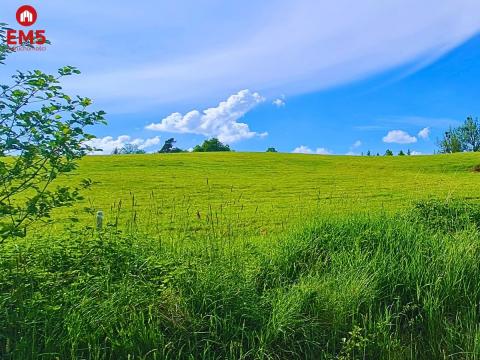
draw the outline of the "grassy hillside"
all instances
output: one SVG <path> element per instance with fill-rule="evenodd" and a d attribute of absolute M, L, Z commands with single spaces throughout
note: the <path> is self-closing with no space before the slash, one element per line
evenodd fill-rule
<path fill-rule="evenodd" d="M 84 159 L 76 176 L 67 180 L 73 182 L 85 176 L 99 182 L 86 195 L 86 201 L 77 207 L 78 215 L 82 221 L 92 223 L 92 217 L 79 210 L 89 206 L 94 211 L 102 209 L 111 223 L 115 222 L 118 215 L 120 226 L 125 226 L 133 221 L 140 222 L 142 228 L 160 231 L 189 233 L 214 226 L 221 228 L 257 234 L 283 229 L 285 225 L 313 214 L 362 212 L 393 211 L 408 207 L 412 201 L 431 197 L 442 198 L 465 198 L 477 201 L 480 197 L 478 190 L 480 174 L 471 171 L 473 166 L 480 163 L 480 154 L 468 154 L 398 157 L 358 157 L 263 153 L 194 153 L 188 154 L 113 156 L 94 156 Z M 56 216 L 65 216 L 73 211 L 62 211 Z"/>
<path fill-rule="evenodd" d="M 480 162 L 479 154 L 444 156 L 378 158 L 236 153 L 232 154 L 196 154 L 94 157 L 85 158 L 71 183 L 85 176 L 99 181 L 76 210 L 88 207 L 106 210 L 109 224 L 114 224 L 118 214 L 118 226 L 107 226 L 100 232 L 90 227 L 93 215 L 82 214 L 74 227 L 67 219 L 74 209 L 57 213 L 64 223 L 45 232 L 30 231 L 28 238 L 5 242 L 0 249 L 0 359 L 9 359 L 303 359 L 480 359 L 480 231 L 479 174 L 471 169 Z"/>
<path fill-rule="evenodd" d="M 480 355 L 480 287 L 480 208 L 461 203 L 433 202 L 396 216 L 358 216 L 341 219 L 316 218 L 275 236 L 247 238 L 228 241 L 220 237 L 208 236 L 178 243 L 171 243 L 133 232 L 124 234 L 109 230 L 101 234 L 72 231 L 27 242 L 8 243 L 2 250 L 0 261 L 0 354 L 1 359 L 274 359 L 478 359 Z"/>

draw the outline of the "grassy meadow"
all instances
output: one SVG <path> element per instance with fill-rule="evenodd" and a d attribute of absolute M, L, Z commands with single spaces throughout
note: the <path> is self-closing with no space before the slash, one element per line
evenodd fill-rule
<path fill-rule="evenodd" d="M 74 183 L 87 176 L 97 182 L 85 195 L 83 202 L 53 214 L 58 223 L 30 230 L 26 238 L 4 242 L 0 258 L 0 359 L 419 359 L 480 359 L 480 172 L 471 170 L 480 163 L 480 154 L 390 157 L 363 157 L 243 153 L 184 154 L 87 157 L 65 182 Z M 95 212 L 101 209 L 105 214 L 105 226 L 100 232 L 94 229 Z"/>
<path fill-rule="evenodd" d="M 203 229 L 212 230 L 212 225 L 239 235 L 253 235 L 282 230 L 291 223 L 312 215 L 325 214 L 350 214 L 356 212 L 369 213 L 381 211 L 393 212 L 410 207 L 412 201 L 431 198 L 461 198 L 479 202 L 480 198 L 478 191 L 478 173 L 472 172 L 472 168 L 480 162 L 480 154 L 395 157 L 360 157 L 267 153 L 186 153 L 180 154 L 161 154 L 106 156 L 91 156 L 82 160 L 79 171 L 65 182 L 72 183 L 87 177 L 99 183 L 85 193 L 85 200 L 72 211 L 63 209 L 57 214 L 57 218 L 76 216 L 84 222 L 92 224 L 96 210 L 103 210 L 109 222 L 125 227 L 137 222 L 140 230 L 157 233 L 189 235 Z M 85 213 L 84 208 L 91 208 L 91 214 Z"/>

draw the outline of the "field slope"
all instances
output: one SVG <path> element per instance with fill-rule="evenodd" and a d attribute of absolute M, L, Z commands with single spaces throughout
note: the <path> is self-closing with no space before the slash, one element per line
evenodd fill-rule
<path fill-rule="evenodd" d="M 155 231 L 194 231 L 212 226 L 212 220 L 218 226 L 256 234 L 278 230 L 295 221 L 316 214 L 341 214 L 359 212 L 395 211 L 410 206 L 412 201 L 430 198 L 459 198 L 479 201 L 480 173 L 473 172 L 471 168 L 480 163 L 480 154 L 466 154 L 423 156 L 385 157 L 324 156 L 314 155 L 262 153 L 188 153 L 161 155 L 91 156 L 84 159 L 78 172 L 67 180 L 73 182 L 86 177 L 98 182 L 86 195 L 86 200 L 75 209 L 82 221 L 94 221 L 81 210 L 85 207 L 90 207 L 92 211 L 103 210 L 109 221 L 126 225 L 134 217 L 144 229 L 150 228 Z M 72 213 L 63 211 L 58 216 Z"/>
<path fill-rule="evenodd" d="M 30 231 L 26 238 L 6 241 L 0 248 L 0 359 L 153 359 L 343 359 L 480 359 L 480 208 L 479 197 L 480 173 L 471 170 L 480 162 L 479 154 L 403 157 L 349 157 L 308 155 L 231 153 L 90 157 L 83 160 L 77 172 L 67 180 L 73 183 L 87 176 L 98 182 L 79 206 L 56 214 L 61 223 L 42 232 Z M 91 227 L 95 212 L 102 208 L 108 220 L 101 231 Z M 78 212 L 76 224 L 67 219 Z"/>

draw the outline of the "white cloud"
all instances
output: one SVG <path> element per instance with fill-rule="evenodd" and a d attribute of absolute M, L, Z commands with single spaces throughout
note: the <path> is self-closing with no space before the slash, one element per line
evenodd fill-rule
<path fill-rule="evenodd" d="M 313 152 L 309 147 L 302 145 L 293 150 L 292 153 L 312 154 Z"/>
<path fill-rule="evenodd" d="M 413 156 L 418 155 L 423 155 L 423 153 L 421 152 L 415 151 L 411 151 L 411 155 L 415 155 Z"/>
<path fill-rule="evenodd" d="M 363 143 L 359 140 L 357 140 L 352 146 L 352 148 L 357 148 L 361 146 L 362 144 Z"/>
<path fill-rule="evenodd" d="M 480 2 L 476 0 L 425 0 L 351 1 L 285 0 L 258 2 L 231 2 L 224 6 L 217 1 L 179 1 L 174 3 L 145 0 L 141 8 L 150 10 L 141 12 L 137 3 L 108 0 L 96 3 L 96 13 L 109 16 L 78 16 L 78 12 L 85 15 L 85 10 L 73 2 L 52 1 L 43 10 L 51 20 L 52 31 L 63 41 L 38 59 L 36 65 L 42 67 L 61 57 L 67 64 L 72 58 L 80 68 L 88 69 L 88 73 L 69 82 L 70 90 L 88 94 L 98 100 L 108 99 L 122 106 L 126 104 L 124 100 L 135 101 L 137 108 L 148 103 L 196 102 L 207 101 L 240 88 L 254 88 L 269 96 L 281 91 L 289 95 L 324 89 L 352 81 L 402 65 L 408 65 L 415 70 L 430 63 L 476 34 L 480 29 L 480 17 L 471 15 L 480 13 Z M 86 27 L 106 35 L 94 40 L 75 42 L 68 41 L 76 34 L 81 34 Z M 149 33 L 161 46 L 146 46 L 139 35 Z M 126 38 L 138 51 L 130 53 L 114 38 Z M 100 49 L 104 50 L 92 65 L 90 53 Z M 191 22 L 191 26 L 183 26 L 180 33 L 173 31 L 187 19 Z M 59 18 L 77 19 L 69 22 L 68 26 L 53 20 Z M 122 27 L 125 19 L 130 19 L 131 27 Z M 206 36 L 215 32 L 215 37 Z"/>
<path fill-rule="evenodd" d="M 430 130 L 429 127 L 426 127 L 419 131 L 418 136 L 419 137 L 423 139 L 428 139 L 430 134 Z"/>
<path fill-rule="evenodd" d="M 360 156 L 361 154 L 351 151 L 348 152 L 344 155 L 353 156 Z"/>
<path fill-rule="evenodd" d="M 134 139 L 132 142 L 132 144 L 136 145 L 142 150 L 156 145 L 159 144 L 160 140 L 160 137 L 158 136 L 155 137 L 146 139 L 147 140 L 141 139 Z"/>
<path fill-rule="evenodd" d="M 328 150 L 325 148 L 317 148 L 315 152 L 316 154 L 327 155 L 331 155 L 332 153 Z"/>
<path fill-rule="evenodd" d="M 266 136 L 267 132 L 261 133 L 253 132 L 246 123 L 238 122 L 243 116 L 259 104 L 265 100 L 259 93 L 252 92 L 247 89 L 230 96 L 226 101 L 222 101 L 217 107 L 205 109 L 201 112 L 197 110 L 192 110 L 184 115 L 177 112 L 171 114 L 165 118 L 159 123 L 153 123 L 147 126 L 146 129 L 165 132 L 198 134 L 206 136 L 212 136 L 216 137 L 223 142 L 231 143 L 256 136 Z"/>
<path fill-rule="evenodd" d="M 275 99 L 272 103 L 276 106 L 279 107 L 284 107 L 285 105 L 285 101 L 283 100 L 284 99 L 279 98 Z"/>
<path fill-rule="evenodd" d="M 292 153 L 311 154 L 328 155 L 332 154 L 330 151 L 325 148 L 317 148 L 314 153 L 314 151 L 308 147 L 303 145 L 301 145 L 293 150 Z"/>
<path fill-rule="evenodd" d="M 160 137 L 157 136 L 152 138 L 145 139 L 137 138 L 133 138 L 127 135 L 120 135 L 116 139 L 111 136 L 108 136 L 100 138 L 95 138 L 90 140 L 86 142 L 87 145 L 95 148 L 100 150 L 93 152 L 93 154 L 111 154 L 115 148 L 120 149 L 127 144 L 137 145 L 139 149 L 143 150 L 156 145 L 160 143 Z"/>
<path fill-rule="evenodd" d="M 408 133 L 402 130 L 391 130 L 393 131 L 389 131 L 387 135 L 383 137 L 383 142 L 388 143 L 408 144 L 417 142 L 417 138 L 408 134 Z"/>

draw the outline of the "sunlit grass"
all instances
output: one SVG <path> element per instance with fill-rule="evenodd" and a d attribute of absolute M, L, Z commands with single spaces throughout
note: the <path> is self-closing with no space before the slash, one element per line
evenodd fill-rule
<path fill-rule="evenodd" d="M 56 218 L 74 215 L 84 222 L 94 223 L 93 215 L 99 210 L 104 210 L 107 222 L 126 226 L 134 221 L 141 221 L 143 230 L 173 234 L 177 233 L 190 234 L 206 229 L 211 230 L 213 224 L 222 232 L 239 232 L 251 234 L 261 234 L 285 229 L 289 224 L 315 214 L 343 214 L 385 211 L 390 212 L 409 207 L 412 201 L 430 198 L 466 198 L 472 201 L 479 201 L 478 185 L 480 181 L 480 173 L 472 171 L 474 166 L 480 164 L 480 154 L 468 154 L 396 157 L 361 157 L 266 153 L 189 153 L 184 154 L 117 156 L 91 156 L 83 160 L 79 169 L 67 182 L 73 183 L 87 176 L 98 183 L 86 194 L 86 200 L 75 208 L 58 212 Z M 82 211 L 86 207 L 90 208 L 91 216 Z"/>
<path fill-rule="evenodd" d="M 90 157 L 84 160 L 71 183 L 88 176 L 98 182 L 81 205 L 54 214 L 59 224 L 29 231 L 27 238 L 7 241 L 0 250 L 0 359 L 425 359 L 480 359 L 480 232 L 480 173 L 471 170 L 480 162 L 479 154 L 393 158 L 341 157 L 280 154 L 183 154 L 165 155 Z M 96 230 L 95 215 L 101 209 L 105 215 L 102 231 Z M 76 213 L 78 222 L 72 224 L 68 219 Z"/>

